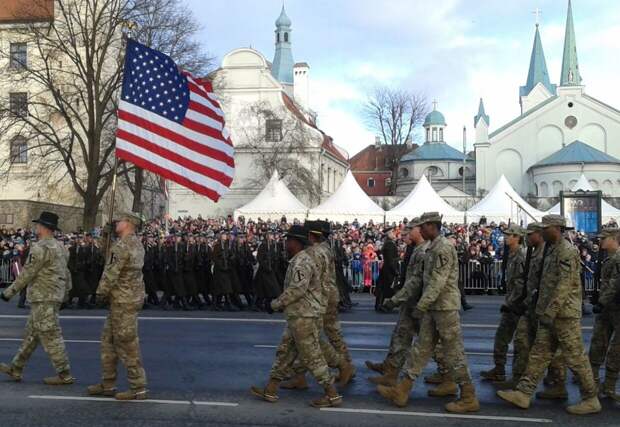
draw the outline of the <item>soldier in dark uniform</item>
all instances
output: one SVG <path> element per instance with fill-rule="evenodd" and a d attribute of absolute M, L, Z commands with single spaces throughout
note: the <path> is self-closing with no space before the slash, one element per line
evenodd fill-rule
<path fill-rule="evenodd" d="M 245 233 L 239 233 L 237 241 L 237 272 L 241 285 L 241 293 L 244 295 L 248 308 L 252 309 L 254 306 L 254 294 L 252 286 L 254 269 L 254 258 L 251 250 L 247 242 Z"/>
<path fill-rule="evenodd" d="M 159 300 L 157 294 L 157 284 L 155 266 L 157 262 L 157 244 L 152 236 L 147 236 L 144 240 L 145 255 L 143 269 L 143 274 L 145 286 L 146 298 L 147 303 L 144 307 L 146 308 L 150 305 L 159 305 Z"/>
<path fill-rule="evenodd" d="M 89 307 L 94 308 L 96 303 L 96 291 L 100 277 L 99 274 L 99 264 L 103 262 L 103 257 L 92 236 L 92 234 L 88 233 L 85 236 L 85 242 L 84 249 L 86 260 L 85 283 L 86 281 L 87 292 L 89 297 L 88 302 Z"/>
<path fill-rule="evenodd" d="M 183 280 L 183 274 L 184 246 L 181 235 L 177 234 L 173 242 L 167 247 L 166 260 L 168 279 L 175 297 L 174 302 L 174 307 L 178 309 L 189 310 L 191 309 L 187 303 L 186 296 L 186 292 Z"/>
<path fill-rule="evenodd" d="M 169 241 L 168 243 L 163 235 L 159 237 L 157 243 L 156 260 L 155 267 L 156 277 L 158 290 L 163 293 L 160 303 L 160 306 L 165 310 L 170 310 L 173 306 L 173 298 L 172 300 L 173 291 L 170 278 L 169 279 L 168 264 L 168 251 Z"/>
<path fill-rule="evenodd" d="M 257 292 L 262 299 L 261 304 L 264 310 L 269 311 L 271 300 L 275 299 L 281 294 L 281 290 L 276 271 L 276 264 L 277 250 L 272 234 L 268 232 L 265 239 L 258 248 L 257 255 L 259 265 L 256 277 L 256 282 Z"/>
<path fill-rule="evenodd" d="M 397 246 L 394 240 L 393 226 L 384 230 L 385 238 L 381 251 L 383 258 L 383 265 L 381 269 L 377 283 L 375 309 L 377 311 L 382 312 L 381 307 L 383 303 L 384 299 L 393 297 L 394 291 L 392 287 L 394 280 L 398 278 L 398 263 L 399 259 Z"/>
<path fill-rule="evenodd" d="M 339 308 L 342 310 L 349 310 L 353 305 L 350 298 L 350 286 L 344 274 L 343 267 L 347 265 L 348 261 L 341 239 L 338 238 L 333 241 L 333 248 L 336 276 L 336 284 L 338 288 L 340 296 Z"/>
<path fill-rule="evenodd" d="M 229 240 L 230 256 L 230 266 L 231 292 L 229 295 L 229 299 L 231 306 L 242 310 L 244 307 L 239 295 L 242 293 L 242 286 L 239 274 L 239 258 L 238 260 L 239 253 L 238 249 L 237 238 L 232 238 Z"/>
<path fill-rule="evenodd" d="M 232 311 L 236 310 L 230 304 L 230 300 L 229 296 L 232 292 L 232 288 L 231 271 L 232 267 L 231 262 L 231 254 L 229 236 L 227 231 L 220 232 L 220 240 L 214 244 L 213 253 L 214 275 L 214 287 L 213 292 L 214 302 L 214 310 L 219 311 L 223 310 Z"/>
<path fill-rule="evenodd" d="M 197 266 L 196 265 L 197 277 L 197 281 L 198 293 L 201 294 L 204 300 L 204 307 L 211 306 L 212 302 L 209 295 L 212 293 L 212 273 L 211 269 L 212 265 L 211 263 L 212 251 L 209 245 L 206 237 L 206 233 L 202 233 L 198 243 Z"/>
<path fill-rule="evenodd" d="M 198 248 L 195 239 L 193 235 L 188 235 L 187 239 L 184 243 L 183 277 L 183 279 L 187 298 L 187 302 L 190 307 L 203 308 L 203 304 L 198 295 L 198 288 L 196 275 L 198 252 Z"/>

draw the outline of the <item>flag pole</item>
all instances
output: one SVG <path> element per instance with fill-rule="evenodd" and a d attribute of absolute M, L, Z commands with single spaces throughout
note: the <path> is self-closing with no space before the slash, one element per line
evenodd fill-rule
<path fill-rule="evenodd" d="M 116 187 L 117 181 L 118 157 L 114 153 L 114 161 L 112 181 L 111 187 L 111 191 L 108 216 L 108 224 L 113 225 L 115 202 Z M 109 260 L 111 248 L 111 241 L 114 230 L 109 230 L 106 239 L 106 261 Z"/>

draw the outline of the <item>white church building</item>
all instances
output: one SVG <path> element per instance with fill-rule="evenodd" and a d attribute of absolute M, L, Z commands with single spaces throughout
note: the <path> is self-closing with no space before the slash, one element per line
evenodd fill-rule
<path fill-rule="evenodd" d="M 281 12 L 275 23 L 275 52 L 273 61 L 269 62 L 261 52 L 249 47 L 235 49 L 224 56 L 220 67 L 212 76 L 215 90 L 220 99 L 235 148 L 235 175 L 230 191 L 216 203 L 183 187 L 172 184 L 170 190 L 169 212 L 172 217 L 185 216 L 225 216 L 252 200 L 264 187 L 270 177 L 276 169 L 292 191 L 306 206 L 316 206 L 336 190 L 344 179 L 349 167 L 348 154 L 336 145 L 331 138 L 319 129 L 316 123 L 316 115 L 310 107 L 310 85 L 309 78 L 310 66 L 304 62 L 294 63 L 292 49 L 292 23 L 283 6 Z M 291 182 L 296 172 L 295 165 L 303 165 L 319 191 L 318 197 L 312 197 L 303 191 L 296 191 Z M 273 162 L 274 170 L 260 170 L 262 165 L 272 157 L 281 159 Z"/>
<path fill-rule="evenodd" d="M 536 25 L 528 75 L 525 85 L 520 87 L 519 94 L 521 114 L 513 120 L 489 133 L 489 118 L 481 102 L 479 114 L 475 118 L 475 131 L 476 189 L 478 194 L 483 194 L 492 188 L 503 173 L 519 194 L 540 197 L 557 197 L 561 190 L 569 190 L 577 181 L 583 172 L 588 178 L 593 189 L 601 189 L 605 196 L 620 197 L 620 111 L 587 94 L 578 61 L 577 47 L 570 0 L 568 4 L 562 65 L 559 84 L 552 84 L 548 73 L 538 25 Z"/>

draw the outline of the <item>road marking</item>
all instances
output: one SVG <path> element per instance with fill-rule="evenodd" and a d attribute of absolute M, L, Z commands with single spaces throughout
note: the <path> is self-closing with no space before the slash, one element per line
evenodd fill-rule
<path fill-rule="evenodd" d="M 83 343 L 94 344 L 98 344 L 102 341 L 96 340 L 71 340 L 65 339 L 64 342 L 67 343 Z M 0 338 L 0 341 L 14 341 L 19 342 L 23 341 L 23 338 Z"/>
<path fill-rule="evenodd" d="M 236 407 L 240 404 L 232 402 L 199 401 L 177 400 L 154 399 L 121 401 L 107 397 L 66 396 L 48 395 L 29 395 L 29 399 L 54 400 L 87 401 L 104 402 L 110 402 L 123 403 L 127 402 L 134 403 L 153 403 L 164 404 L 187 405 L 210 406 Z"/>
<path fill-rule="evenodd" d="M 360 348 L 353 347 L 349 348 L 350 351 L 365 352 L 386 352 L 390 349 L 378 348 Z M 493 352 L 466 352 L 466 355 L 477 356 L 493 356 Z M 257 344 L 252 347 L 259 348 L 273 349 L 277 348 L 277 345 L 267 345 Z M 507 356 L 512 356 L 512 353 L 508 353 Z"/>
<path fill-rule="evenodd" d="M 538 423 L 553 423 L 552 419 L 538 418 L 516 417 L 489 416 L 481 415 L 464 415 L 444 413 L 415 412 L 403 411 L 377 410 L 364 409 L 332 408 L 320 408 L 321 411 L 347 413 L 367 414 L 388 415 L 398 415 L 426 417 L 462 419 L 483 420 L 505 421 Z"/>
<path fill-rule="evenodd" d="M 286 323 L 285 319 L 249 318 L 199 317 L 164 317 L 144 316 L 139 318 L 140 321 L 192 321 L 215 322 L 248 323 Z M 355 321 L 354 321 L 341 320 L 340 323 L 344 325 L 363 326 L 395 326 L 396 322 Z M 105 320 L 107 316 L 60 316 L 60 320 Z M 464 328 L 479 329 L 496 329 L 498 324 L 486 324 L 464 323 L 460 326 Z M 0 318 L 15 319 L 24 319 L 29 317 L 25 315 L 0 315 Z M 582 330 L 592 330 L 593 326 L 582 326 Z"/>

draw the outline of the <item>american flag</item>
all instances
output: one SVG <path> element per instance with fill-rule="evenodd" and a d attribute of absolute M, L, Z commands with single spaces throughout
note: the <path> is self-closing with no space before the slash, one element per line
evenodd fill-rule
<path fill-rule="evenodd" d="M 170 57 L 130 39 L 127 44 L 122 90 L 118 113 L 118 127 L 116 137 L 116 156 L 186 187 L 215 201 L 229 189 L 234 175 L 234 150 L 229 133 L 225 126 L 224 114 L 213 92 L 210 82 L 193 77 L 190 73 L 180 70 Z"/>

